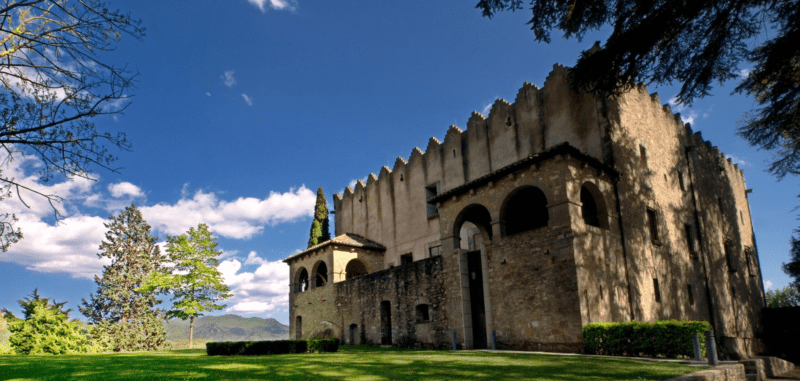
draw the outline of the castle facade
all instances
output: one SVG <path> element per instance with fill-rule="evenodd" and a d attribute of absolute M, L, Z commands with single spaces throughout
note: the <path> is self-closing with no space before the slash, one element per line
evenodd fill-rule
<path fill-rule="evenodd" d="M 722 355 L 731 358 L 747 358 L 759 351 L 760 311 L 764 304 L 764 292 L 743 172 L 720 152 L 641 85 L 614 99 L 573 91 L 567 83 L 568 68 L 556 65 L 541 88 L 525 82 L 512 105 L 503 100 L 495 101 L 488 118 L 473 112 L 464 131 L 451 125 L 442 143 L 431 137 L 425 150 L 413 149 L 408 160 L 398 157 L 392 169 L 384 167 L 334 198 L 336 237 L 283 260 L 290 266 L 290 335 L 297 338 L 320 336 L 338 337 L 345 343 L 450 348 L 454 340 L 460 348 L 487 348 L 495 338 L 498 348 L 571 352 L 582 350 L 582 326 L 594 322 L 651 321 L 672 319 L 709 321 L 713 325 Z"/>

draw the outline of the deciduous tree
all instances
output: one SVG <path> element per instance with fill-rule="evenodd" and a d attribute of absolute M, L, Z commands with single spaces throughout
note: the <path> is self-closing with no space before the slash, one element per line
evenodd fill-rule
<path fill-rule="evenodd" d="M 767 308 L 790 307 L 800 307 L 800 289 L 790 284 L 782 289 L 772 290 L 768 290 L 765 294 Z"/>
<path fill-rule="evenodd" d="M 116 171 L 110 165 L 117 159 L 107 150 L 106 145 L 129 149 L 125 134 L 99 130 L 95 125 L 98 116 L 122 113 L 129 104 L 135 76 L 125 67 L 109 63 L 103 53 L 114 49 L 124 34 L 141 41 L 146 30 L 128 14 L 109 9 L 105 2 L 98 0 L 0 0 L 0 149 L 5 156 L 0 162 L 0 200 L 16 195 L 24 203 L 20 190 L 26 190 L 40 197 L 45 197 L 52 205 L 62 199 L 56 195 L 43 193 L 20 183 L 1 170 L 20 154 L 32 154 L 41 159 L 40 179 L 46 182 L 59 173 L 67 178 L 78 177 L 91 178 L 91 169 L 96 166 Z M 14 226 L 16 215 L 0 212 L 0 250 L 5 251 L 22 237 L 21 231 Z M 60 217 L 54 205 L 56 219 Z"/>
<path fill-rule="evenodd" d="M 309 248 L 330 239 L 328 211 L 326 204 L 326 199 L 322 187 L 319 187 L 317 193 L 317 198 L 315 206 L 314 219 L 312 224 L 308 246 Z"/>
<path fill-rule="evenodd" d="M 109 223 L 103 224 L 108 230 L 97 257 L 111 259 L 111 264 L 104 267 L 102 278 L 95 276 L 95 281 L 98 285 L 97 293 L 90 295 L 91 301 L 83 300 L 80 310 L 84 315 L 97 325 L 98 329 L 112 335 L 113 350 L 117 351 L 126 350 L 155 349 L 162 345 L 165 339 L 161 312 L 156 309 L 156 305 L 161 302 L 153 295 L 137 290 L 151 274 L 164 271 L 162 265 L 164 258 L 156 244 L 157 238 L 150 235 L 151 228 L 142 217 L 141 213 L 134 204 L 120 212 L 119 216 L 111 216 Z"/>
<path fill-rule="evenodd" d="M 225 305 L 215 304 L 231 296 L 229 287 L 224 284 L 222 276 L 216 267 L 220 264 L 217 257 L 222 253 L 216 250 L 217 243 L 206 224 L 201 223 L 196 230 L 192 228 L 185 234 L 177 236 L 167 236 L 167 244 L 166 249 L 169 260 L 174 266 L 171 273 L 154 272 L 140 290 L 147 293 L 163 292 L 172 294 L 173 308 L 167 311 L 167 317 L 171 318 L 190 319 L 189 348 L 193 346 L 193 323 L 195 318 L 203 316 L 203 312 L 208 312 L 223 309 Z"/>

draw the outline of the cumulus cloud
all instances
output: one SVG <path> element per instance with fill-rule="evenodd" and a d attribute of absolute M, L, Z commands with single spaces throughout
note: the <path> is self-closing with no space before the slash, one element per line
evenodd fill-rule
<path fill-rule="evenodd" d="M 137 186 L 131 183 L 127 182 L 121 182 L 116 184 L 110 184 L 108 187 L 109 192 L 113 197 L 118 198 L 125 196 L 140 197 L 144 195 L 141 189 Z"/>
<path fill-rule="evenodd" d="M 244 100 L 247 105 L 252 106 L 253 104 L 253 102 L 252 98 L 247 95 L 243 93 L 241 94 Z"/>
<path fill-rule="evenodd" d="M 249 197 L 245 198 L 241 197 L 233 201 L 220 200 L 214 193 L 208 193 L 198 190 L 191 199 L 185 196 L 174 205 L 162 203 L 152 206 L 139 207 L 148 223 L 156 229 L 171 235 L 181 234 L 202 222 L 208 224 L 211 231 L 220 236 L 237 239 L 247 239 L 260 232 L 266 224 L 272 225 L 284 222 L 291 222 L 303 217 L 312 216 L 316 198 L 316 194 L 304 186 L 283 193 L 271 192 L 267 198 L 261 199 Z"/>
<path fill-rule="evenodd" d="M 251 251 L 248 255 L 248 256 L 244 263 L 245 265 L 252 264 L 256 264 L 261 265 L 266 264 L 269 262 L 259 257 L 258 257 L 255 251 Z"/>
<path fill-rule="evenodd" d="M 770 281 L 768 280 L 764 282 L 764 287 L 767 291 L 768 290 L 772 289 L 773 285 L 774 284 Z"/>
<path fill-rule="evenodd" d="M 253 257 L 259 259 L 260 266 L 253 272 L 240 272 L 243 264 L 236 259 L 226 260 L 219 264 L 218 269 L 223 276 L 225 282 L 231 289 L 234 296 L 226 301 L 228 305 L 227 312 L 253 313 L 262 313 L 288 307 L 289 269 L 287 265 L 279 261 L 271 262 L 258 258 L 255 252 L 251 252 L 247 260 Z"/>
<path fill-rule="evenodd" d="M 669 99 L 668 103 L 671 107 L 672 112 L 681 113 L 681 118 L 684 123 L 688 123 L 694 125 L 698 117 L 706 118 L 709 116 L 708 112 L 704 112 L 701 114 L 694 110 L 689 109 L 689 108 L 682 104 L 678 103 L 677 96 L 673 96 L 673 97 Z"/>
<path fill-rule="evenodd" d="M 233 87 L 237 82 L 234 76 L 234 70 L 229 70 L 231 71 L 225 71 L 223 75 L 219 77 L 223 80 L 224 85 L 228 87 Z"/>
<path fill-rule="evenodd" d="M 266 12 L 268 8 L 276 10 L 294 10 L 294 1 L 282 0 L 248 0 L 248 2 L 258 8 L 262 12 Z"/>

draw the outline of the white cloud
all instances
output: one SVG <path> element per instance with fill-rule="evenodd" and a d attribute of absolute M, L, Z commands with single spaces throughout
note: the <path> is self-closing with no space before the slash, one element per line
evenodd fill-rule
<path fill-rule="evenodd" d="M 233 87 L 237 82 L 234 76 L 234 70 L 229 70 L 231 71 L 225 71 L 223 75 L 219 77 L 224 80 L 224 85 L 228 87 Z"/>
<path fill-rule="evenodd" d="M 246 265 L 251 264 L 255 264 L 262 265 L 268 263 L 268 261 L 258 257 L 255 251 L 251 251 L 248 255 L 248 256 L 244 263 Z"/>
<path fill-rule="evenodd" d="M 709 114 L 706 112 L 700 114 L 696 111 L 690 109 L 684 105 L 677 102 L 677 96 L 673 96 L 673 97 L 669 99 L 668 103 L 671 107 L 672 112 L 681 113 L 681 119 L 684 123 L 688 123 L 694 126 L 696 119 L 697 121 L 698 116 L 702 116 L 703 118 L 707 118 Z"/>
<path fill-rule="evenodd" d="M 768 290 L 772 289 L 773 285 L 774 284 L 770 281 L 768 280 L 764 282 L 764 287 L 767 291 Z"/>
<path fill-rule="evenodd" d="M 127 182 L 121 182 L 116 184 L 111 184 L 107 187 L 109 191 L 113 197 L 118 198 L 125 196 L 140 197 L 145 196 L 141 189 L 137 186 L 131 183 Z"/>
<path fill-rule="evenodd" d="M 483 107 L 481 113 L 484 117 L 488 116 L 494 103 L 497 99 L 500 99 L 499 96 L 495 96 L 492 100 L 486 103 Z"/>
<path fill-rule="evenodd" d="M 739 73 L 743 80 L 744 79 L 748 78 L 751 72 L 751 69 L 747 68 L 743 69 L 742 68 L 739 72 Z"/>
<path fill-rule="evenodd" d="M 739 166 L 743 166 L 748 164 L 746 161 L 735 156 L 729 154 L 725 154 L 726 158 L 730 159 L 733 163 L 739 165 Z"/>
<path fill-rule="evenodd" d="M 239 272 L 242 266 L 241 262 L 235 259 L 223 261 L 217 268 L 223 274 L 224 282 L 232 289 L 233 297 L 225 301 L 228 305 L 227 312 L 260 313 L 288 307 L 289 269 L 287 265 L 279 261 L 271 262 L 259 258 L 260 264 L 257 270 L 253 272 Z M 252 251 L 247 260 L 253 257 L 258 258 Z"/>
<path fill-rule="evenodd" d="M 255 6 L 262 12 L 266 12 L 268 7 L 275 10 L 294 10 L 295 6 L 294 7 L 295 2 L 286 0 L 248 0 L 249 3 Z"/>
<path fill-rule="evenodd" d="M 273 225 L 278 223 L 289 222 L 312 215 L 316 199 L 316 194 L 304 186 L 284 193 L 271 192 L 267 198 L 263 199 L 248 197 L 230 201 L 219 200 L 214 193 L 208 193 L 198 190 L 191 199 L 183 197 L 174 206 L 163 203 L 152 206 L 139 207 L 145 218 L 155 229 L 172 235 L 181 234 L 202 222 L 208 224 L 211 231 L 220 236 L 237 239 L 247 239 L 262 231 L 265 224 Z"/>
<path fill-rule="evenodd" d="M 211 93 L 209 92 L 204 93 L 209 97 L 211 97 Z"/>
<path fill-rule="evenodd" d="M 252 98 L 247 95 L 243 93 L 241 94 L 245 102 L 246 103 L 250 106 L 254 105 L 253 104 L 253 102 Z"/>

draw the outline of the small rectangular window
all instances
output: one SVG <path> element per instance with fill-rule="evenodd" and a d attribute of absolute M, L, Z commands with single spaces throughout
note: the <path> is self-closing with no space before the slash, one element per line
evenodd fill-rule
<path fill-rule="evenodd" d="M 727 264 L 729 272 L 736 272 L 737 270 L 734 261 L 735 260 L 734 256 L 734 252 L 733 243 L 730 241 L 726 241 L 724 244 L 724 250 Z"/>
<path fill-rule="evenodd" d="M 603 286 L 601 285 L 599 285 L 599 291 L 600 299 L 603 300 L 604 298 L 604 293 Z"/>
<path fill-rule="evenodd" d="M 748 247 L 745 250 L 746 262 L 747 260 L 748 273 L 750 277 L 755 277 L 756 275 L 756 265 L 755 256 L 753 251 L 752 248 Z"/>
<path fill-rule="evenodd" d="M 658 225 L 657 214 L 655 210 L 647 208 L 647 220 L 651 241 L 654 245 L 660 245 L 658 230 Z"/>
<path fill-rule="evenodd" d="M 694 305 L 694 299 L 692 287 L 689 283 L 687 286 L 687 293 L 690 305 Z"/>
<path fill-rule="evenodd" d="M 686 191 L 686 188 L 684 174 L 682 171 L 678 171 L 678 176 L 680 188 L 682 191 Z"/>
<path fill-rule="evenodd" d="M 416 322 L 419 323 L 423 323 L 428 322 L 430 321 L 429 306 L 426 304 L 420 304 L 416 306 Z"/>
<path fill-rule="evenodd" d="M 642 144 L 641 143 L 639 147 L 640 153 L 640 157 L 642 165 L 645 169 L 649 169 L 647 159 L 647 148 Z"/>
<path fill-rule="evenodd" d="M 404 265 L 409 264 L 413 262 L 413 255 L 410 253 L 408 253 L 400 256 L 401 262 L 401 266 Z"/>
<path fill-rule="evenodd" d="M 653 278 L 653 284 L 654 290 L 655 300 L 657 303 L 661 303 L 661 295 L 659 287 L 659 283 L 657 278 Z"/>
<path fill-rule="evenodd" d="M 429 253 L 430 257 L 438 256 L 441 255 L 441 246 L 435 246 L 429 248 Z"/>
<path fill-rule="evenodd" d="M 697 252 L 695 244 L 695 240 L 693 232 L 693 225 L 685 224 L 685 234 L 690 257 L 693 259 L 697 259 Z"/>
<path fill-rule="evenodd" d="M 436 196 L 440 193 L 440 183 L 436 181 L 436 183 L 426 187 L 425 189 L 426 193 L 427 213 L 428 217 L 430 217 L 438 215 L 438 209 L 435 203 L 430 202 L 431 199 Z"/>
<path fill-rule="evenodd" d="M 743 214 L 741 210 L 739 210 L 740 219 L 742 224 L 744 224 L 745 223 L 743 218 Z"/>

